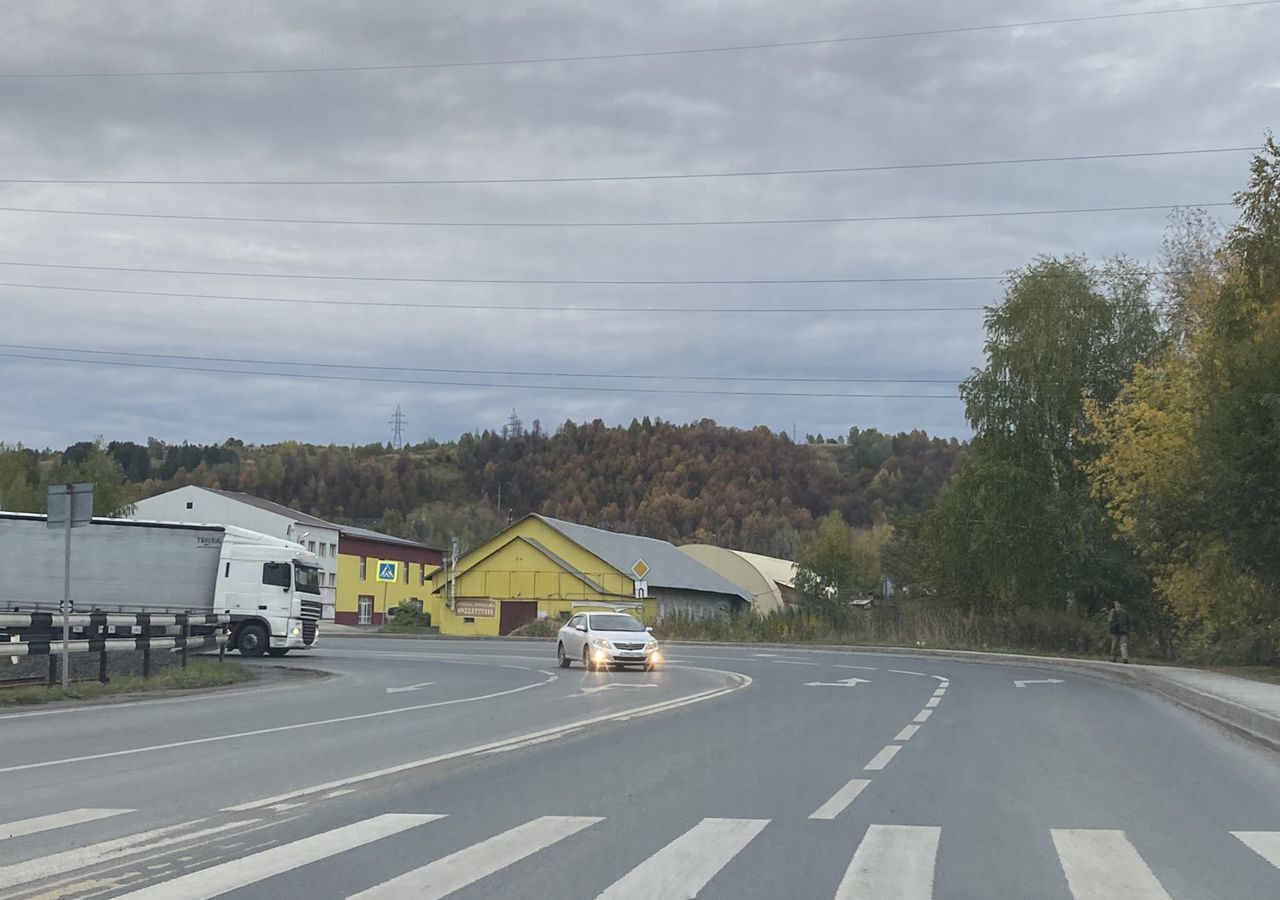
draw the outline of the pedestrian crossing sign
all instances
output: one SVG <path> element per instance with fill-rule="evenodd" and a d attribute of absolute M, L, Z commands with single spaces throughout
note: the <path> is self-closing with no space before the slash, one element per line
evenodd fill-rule
<path fill-rule="evenodd" d="M 379 561 L 377 565 L 376 580 L 379 582 L 394 582 L 398 581 L 399 575 L 399 563 L 394 561 Z"/>

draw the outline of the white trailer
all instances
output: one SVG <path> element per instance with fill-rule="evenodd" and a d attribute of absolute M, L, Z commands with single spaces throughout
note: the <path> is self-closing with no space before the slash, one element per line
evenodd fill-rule
<path fill-rule="evenodd" d="M 223 613 L 231 616 L 233 632 L 228 645 L 248 656 L 283 656 L 292 649 L 308 649 L 316 642 L 322 607 L 317 556 L 298 543 L 231 526 L 94 518 L 88 526 L 71 530 L 71 598 L 75 612 L 100 611 Z M 64 532 L 60 529 L 48 529 L 44 515 L 0 512 L 0 609 L 58 611 L 63 591 Z"/>

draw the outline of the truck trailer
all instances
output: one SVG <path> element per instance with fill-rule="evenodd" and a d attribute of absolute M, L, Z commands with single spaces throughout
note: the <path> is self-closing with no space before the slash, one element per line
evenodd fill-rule
<path fill-rule="evenodd" d="M 71 531 L 71 600 L 74 612 L 103 611 L 216 613 L 230 615 L 232 631 L 228 644 L 246 656 L 279 655 L 315 645 L 322 610 L 318 557 L 300 544 L 233 526 L 95 518 L 88 525 Z M 0 610 L 57 612 L 62 602 L 65 536 L 60 528 L 49 529 L 44 515 L 0 512 Z"/>

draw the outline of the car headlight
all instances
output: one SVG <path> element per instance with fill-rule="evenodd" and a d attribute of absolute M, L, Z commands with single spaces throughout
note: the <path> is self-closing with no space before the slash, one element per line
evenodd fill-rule
<path fill-rule="evenodd" d="M 659 648 L 658 642 L 652 641 L 646 646 L 646 650 L 653 652 L 657 652 Z"/>
<path fill-rule="evenodd" d="M 610 644 L 607 639 L 600 638 L 592 640 L 592 645 L 597 648 L 603 650 L 607 650 L 610 648 Z"/>

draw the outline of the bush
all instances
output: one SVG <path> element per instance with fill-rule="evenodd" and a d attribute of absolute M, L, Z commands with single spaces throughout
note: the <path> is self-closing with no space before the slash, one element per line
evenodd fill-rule
<path fill-rule="evenodd" d="M 420 603 L 411 601 L 402 601 L 395 609 L 388 622 L 384 624 L 381 630 L 387 632 L 414 632 L 425 631 L 431 627 L 431 618 L 429 613 L 423 611 Z"/>
<path fill-rule="evenodd" d="M 511 636 L 535 637 L 544 638 L 553 638 L 557 636 L 560 628 L 564 624 L 562 620 L 555 617 L 548 616 L 542 618 L 538 618 L 509 632 Z"/>

